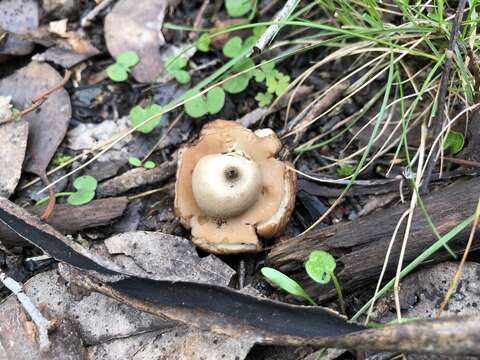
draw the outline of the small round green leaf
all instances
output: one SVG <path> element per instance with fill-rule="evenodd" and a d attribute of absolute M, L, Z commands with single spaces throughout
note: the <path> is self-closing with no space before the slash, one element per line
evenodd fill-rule
<path fill-rule="evenodd" d="M 235 58 L 242 50 L 242 40 L 239 36 L 235 36 L 231 38 L 224 44 L 223 51 L 223 53 L 226 57 L 231 58 Z"/>
<path fill-rule="evenodd" d="M 190 82 L 191 78 L 190 74 L 186 71 L 184 70 L 176 70 L 173 75 L 179 84 L 186 84 Z"/>
<path fill-rule="evenodd" d="M 208 34 L 207 33 L 203 33 L 199 38 L 195 44 L 196 48 L 200 51 L 204 52 L 208 52 L 210 49 L 210 39 Z"/>
<path fill-rule="evenodd" d="M 130 157 L 129 156 L 128 161 L 130 164 L 131 165 L 135 167 L 139 167 L 142 166 L 142 161 L 139 159 L 135 157 Z"/>
<path fill-rule="evenodd" d="M 310 254 L 308 261 L 305 264 L 306 271 L 310 278 L 318 283 L 323 284 L 327 284 L 330 280 L 336 265 L 335 259 L 328 253 L 324 251 L 316 250 Z"/>
<path fill-rule="evenodd" d="M 199 118 L 207 114 L 208 110 L 207 104 L 205 100 L 204 100 L 202 96 L 200 96 L 187 102 L 184 106 L 185 112 L 190 116 L 194 118 Z"/>
<path fill-rule="evenodd" d="M 465 140 L 463 134 L 460 133 L 452 130 L 450 130 L 444 142 L 444 150 L 449 150 L 451 154 L 453 154 L 454 155 L 458 153 L 463 149 Z"/>
<path fill-rule="evenodd" d="M 135 127 L 142 123 L 148 119 L 150 120 L 135 130 L 146 134 L 152 132 L 155 128 L 160 123 L 161 119 L 162 107 L 156 104 L 152 104 L 144 109 L 140 106 L 136 106 L 131 109 L 130 114 L 130 119 L 132 127 Z"/>
<path fill-rule="evenodd" d="M 244 15 L 249 12 L 252 8 L 252 0 L 225 0 L 225 5 L 228 15 L 234 17 L 240 17 Z"/>
<path fill-rule="evenodd" d="M 115 64 L 109 65 L 106 70 L 107 75 L 112 81 L 119 82 L 126 81 L 128 78 L 128 73 L 125 68 L 121 65 L 120 65 L 116 63 Z"/>
<path fill-rule="evenodd" d="M 75 179 L 74 184 L 73 182 L 73 187 L 79 191 L 94 191 L 97 187 L 97 181 L 93 176 L 85 175 L 86 176 L 81 176 Z"/>
<path fill-rule="evenodd" d="M 151 161 L 146 161 L 143 165 L 145 169 L 151 169 L 155 168 L 156 165 L 155 162 Z"/>
<path fill-rule="evenodd" d="M 273 98 L 273 96 L 272 94 L 267 92 L 263 93 L 259 92 L 255 97 L 255 98 L 258 102 L 258 104 L 260 107 L 264 107 L 270 104 Z"/>
<path fill-rule="evenodd" d="M 86 204 L 90 202 L 95 196 L 95 191 L 90 191 L 87 190 L 83 191 L 79 191 L 74 193 L 67 198 L 67 203 L 71 205 L 77 206 Z"/>
<path fill-rule="evenodd" d="M 118 64 L 120 64 L 128 68 L 129 68 L 135 65 L 139 62 L 139 58 L 137 54 L 135 52 L 131 51 L 125 51 L 118 56 L 116 60 Z"/>
<path fill-rule="evenodd" d="M 269 267 L 264 267 L 260 270 L 265 278 L 275 285 L 291 294 L 296 296 L 305 297 L 306 294 L 303 288 L 294 280 L 279 271 Z"/>
<path fill-rule="evenodd" d="M 225 93 L 223 89 L 219 87 L 215 87 L 207 92 L 207 110 L 210 114 L 214 114 L 217 113 L 223 108 L 225 100 Z"/>

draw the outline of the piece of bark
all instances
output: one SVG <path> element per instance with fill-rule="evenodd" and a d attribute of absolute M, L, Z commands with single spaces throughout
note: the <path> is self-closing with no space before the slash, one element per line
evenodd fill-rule
<path fill-rule="evenodd" d="M 8 197 L 13 194 L 21 175 L 21 171 L 27 145 L 28 131 L 28 124 L 24 121 L 18 122 L 11 122 L 0 125 L 0 139 L 3 139 L 0 143 L 0 153 L 2 157 L 2 163 L 0 167 L 0 197 Z"/>
<path fill-rule="evenodd" d="M 312 250 L 325 250 L 337 257 L 337 275 L 344 291 L 349 292 L 369 284 L 374 284 L 379 275 L 383 265 L 387 249 L 393 232 L 402 213 L 410 206 L 406 204 L 375 212 L 351 222 L 341 223 L 312 231 L 304 235 L 282 241 L 273 246 L 267 260 L 269 265 L 284 271 L 300 270 Z M 440 234 L 444 235 L 461 222 L 474 213 L 478 197 L 472 195 L 480 193 L 480 178 L 475 178 L 467 181 L 459 181 L 447 187 L 439 189 L 430 195 L 423 198 L 427 211 Z M 414 215 L 407 248 L 405 253 L 404 264 L 408 263 L 436 241 L 431 229 L 421 210 L 417 208 Z M 387 267 L 387 277 L 392 275 L 397 265 L 397 260 L 401 249 L 403 225 L 392 248 L 390 260 Z M 306 276 L 302 275 L 308 283 L 306 288 L 321 299 L 326 299 L 335 296 L 336 292 L 333 287 L 319 286 L 307 280 Z M 465 240 L 468 236 L 470 229 L 466 228 L 449 242 L 449 246 L 457 251 L 462 251 L 465 245 Z"/>
<path fill-rule="evenodd" d="M 136 168 L 128 171 L 123 174 L 102 183 L 98 186 L 97 195 L 101 197 L 111 196 L 115 196 L 126 192 L 137 187 L 157 183 L 163 181 L 174 175 L 177 165 L 176 159 L 165 162 L 150 170 L 143 168 Z"/>
<path fill-rule="evenodd" d="M 74 206 L 66 204 L 61 204 L 56 206 L 52 214 L 46 222 L 64 234 L 71 234 L 88 228 L 105 225 L 110 223 L 115 219 L 121 216 L 127 207 L 128 201 L 127 197 L 118 197 L 114 198 L 99 199 L 82 206 Z M 27 242 L 21 238 L 2 223 L 0 223 L 0 242 L 7 246 L 24 246 Z M 29 208 L 29 211 L 37 215 L 42 214 L 47 205 Z"/>

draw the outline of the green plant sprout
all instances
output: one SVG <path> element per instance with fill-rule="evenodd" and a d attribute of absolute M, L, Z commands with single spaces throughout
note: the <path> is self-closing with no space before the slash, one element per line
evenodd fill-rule
<path fill-rule="evenodd" d="M 454 155 L 458 153 L 463 149 L 465 140 L 463 134 L 460 133 L 452 130 L 450 130 L 444 142 L 443 147 L 445 151 L 449 151 L 452 155 Z"/>
<path fill-rule="evenodd" d="M 305 264 L 305 269 L 309 277 L 314 281 L 320 284 L 328 284 L 332 280 L 338 295 L 340 307 L 343 314 L 346 314 L 345 304 L 340 284 L 334 273 L 336 266 L 336 260 L 327 252 L 318 250 L 314 250 L 310 255 L 308 260 Z M 269 267 L 263 267 L 261 270 L 263 276 L 270 282 L 292 295 L 300 297 L 306 300 L 313 305 L 317 305 L 314 300 L 312 300 L 303 288 L 293 279 L 279 271 Z"/>
<path fill-rule="evenodd" d="M 95 196 L 95 191 L 98 185 L 97 181 L 93 176 L 85 175 L 86 176 L 81 176 L 75 179 L 73 186 L 77 191 L 73 192 L 60 192 L 55 194 L 55 197 L 59 197 L 68 196 L 67 203 L 74 206 L 78 206 L 86 204 L 90 202 Z M 49 197 L 43 198 L 36 203 L 35 206 L 40 206 L 48 201 Z"/>
<path fill-rule="evenodd" d="M 327 252 L 319 250 L 316 250 L 309 254 L 309 258 L 305 264 L 305 268 L 308 275 L 311 279 L 320 284 L 328 284 L 332 280 L 338 295 L 341 311 L 344 314 L 346 314 L 345 304 L 342 292 L 341 287 L 337 278 L 334 273 L 336 266 L 336 262 L 333 256 L 332 256 Z"/>
<path fill-rule="evenodd" d="M 108 66 L 106 70 L 108 77 L 113 81 L 117 82 L 121 82 L 127 80 L 130 69 L 139 62 L 139 57 L 135 52 L 131 51 L 125 51 L 118 56 L 115 63 Z"/>
<path fill-rule="evenodd" d="M 354 174 L 356 168 L 348 164 L 345 164 L 340 166 L 336 169 L 337 176 L 341 178 L 345 178 L 350 176 Z"/>
<path fill-rule="evenodd" d="M 297 282 L 281 272 L 275 269 L 268 267 L 263 267 L 261 270 L 262 275 L 270 282 L 280 288 L 292 295 L 300 297 L 306 300 L 311 304 L 315 306 L 317 305 L 316 303 Z"/>
<path fill-rule="evenodd" d="M 134 167 L 142 167 L 142 166 L 146 169 L 151 169 L 155 168 L 156 165 L 155 162 L 148 160 L 150 161 L 142 162 L 139 158 L 135 157 L 129 157 L 128 160 L 129 164 Z"/>
<path fill-rule="evenodd" d="M 155 128 L 161 122 L 161 117 L 155 115 L 159 115 L 162 111 L 162 107 L 156 104 L 151 104 L 144 108 L 138 105 L 132 108 L 129 115 L 132 127 L 134 127 L 151 117 L 155 116 L 155 118 L 143 125 L 135 130 L 145 134 L 152 132 Z"/>
<path fill-rule="evenodd" d="M 195 46 L 199 51 L 206 52 L 210 51 L 210 37 L 208 33 L 203 33 L 198 39 L 195 44 Z"/>
<path fill-rule="evenodd" d="M 191 78 L 190 74 L 184 69 L 186 66 L 188 61 L 184 58 L 180 56 L 173 56 L 166 60 L 166 71 L 175 78 L 178 83 L 182 84 L 186 84 L 190 82 Z"/>
<path fill-rule="evenodd" d="M 239 17 L 243 16 L 253 9 L 253 0 L 225 0 L 225 5 L 228 15 L 232 17 Z"/>
<path fill-rule="evenodd" d="M 265 82 L 267 89 L 266 93 L 258 92 L 255 98 L 258 102 L 259 106 L 263 107 L 269 105 L 273 99 L 273 95 L 280 96 L 284 94 L 287 89 L 290 82 L 290 77 L 275 69 L 275 62 L 271 62 L 267 63 L 264 63 L 258 68 L 252 71 L 254 77 L 256 82 Z"/>
<path fill-rule="evenodd" d="M 225 99 L 225 93 L 223 89 L 219 87 L 215 87 L 207 92 L 206 96 L 200 96 L 191 100 L 184 105 L 185 111 L 188 115 L 194 118 L 198 118 L 203 116 L 207 114 L 214 114 L 219 112 L 223 107 Z M 196 95 L 193 92 L 192 95 Z"/>
<path fill-rule="evenodd" d="M 52 165 L 56 167 L 61 166 L 68 162 L 72 159 L 72 156 L 65 155 L 61 153 L 57 153 L 54 157 L 52 161 Z"/>

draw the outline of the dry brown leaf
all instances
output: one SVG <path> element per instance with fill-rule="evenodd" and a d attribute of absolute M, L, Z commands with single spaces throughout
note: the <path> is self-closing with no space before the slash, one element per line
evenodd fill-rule
<path fill-rule="evenodd" d="M 10 122 L 0 125 L 0 139 L 3 139 L 0 143 L 0 151 L 2 158 L 2 163 L 0 167 L 0 197 L 5 197 L 7 198 L 12 195 L 19 181 L 27 144 L 28 130 L 28 124 L 24 121 L 18 122 Z"/>
<path fill-rule="evenodd" d="M 161 32 L 165 11 L 168 4 L 168 0 L 146 0 L 142 1 L 142 6 L 139 6 L 138 0 L 124 0 L 116 3 L 112 10 L 105 18 L 105 38 L 108 49 L 111 55 L 115 58 L 125 51 L 134 51 L 139 57 L 140 61 L 132 70 L 133 77 L 139 82 L 153 82 L 162 71 L 164 67 L 159 48 L 164 45 L 165 41 Z"/>
<path fill-rule="evenodd" d="M 61 88 L 52 93 L 44 103 L 36 110 L 23 117 L 29 124 L 29 135 L 26 160 L 24 170 L 38 175 L 42 175 L 66 133 L 71 116 L 71 106 L 69 96 L 65 89 Z M 57 71 L 47 64 L 32 62 L 28 65 L 18 70 L 12 75 L 0 80 L 0 96 L 11 96 L 13 105 L 21 111 L 31 105 L 32 99 L 53 88 L 62 82 L 62 78 Z"/>
<path fill-rule="evenodd" d="M 39 11 L 37 1 L 33 0 L 2 0 L 0 3 L 0 28 L 9 32 L 9 36 L 4 46 L 0 47 L 0 61 L 8 58 L 8 55 L 22 55 L 29 54 L 33 49 L 33 44 L 32 42 L 17 38 L 16 34 L 21 35 L 37 28 L 39 23 Z"/>

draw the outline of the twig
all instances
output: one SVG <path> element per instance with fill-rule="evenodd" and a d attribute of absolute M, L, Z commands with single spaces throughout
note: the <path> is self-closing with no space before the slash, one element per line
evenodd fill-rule
<path fill-rule="evenodd" d="M 43 104 L 52 93 L 61 88 L 67 83 L 70 78 L 71 74 L 71 70 L 66 70 L 63 79 L 58 84 L 32 99 L 32 105 L 23 110 L 19 113 L 19 116 L 23 116 L 33 111 L 37 108 Z"/>
<path fill-rule="evenodd" d="M 103 0 L 103 1 L 93 8 L 85 17 L 81 19 L 81 26 L 84 27 L 89 26 L 91 21 L 104 9 L 111 4 L 111 3 L 116 0 Z"/>
<path fill-rule="evenodd" d="M 257 41 L 253 48 L 255 53 L 261 53 L 270 42 L 276 35 L 283 25 L 276 23 L 282 21 L 289 17 L 298 4 L 300 0 L 288 0 L 283 7 L 275 16 L 272 20 L 275 23 L 269 26 L 267 29 Z"/>
<path fill-rule="evenodd" d="M 53 328 L 54 324 L 55 323 L 45 318 L 41 313 L 35 306 L 24 292 L 22 285 L 6 275 L 6 274 L 0 271 L 0 282 L 14 294 L 24 309 L 28 314 L 37 327 L 39 343 L 41 351 L 48 351 L 50 344 L 48 334 L 49 330 Z"/>
<path fill-rule="evenodd" d="M 201 23 L 208 5 L 209 5 L 209 0 L 204 0 L 195 18 L 193 25 L 193 29 L 197 29 L 200 28 Z M 197 34 L 195 31 L 191 31 L 189 35 L 190 40 L 194 40 L 196 38 Z"/>
<path fill-rule="evenodd" d="M 446 110 L 446 101 L 450 76 L 454 53 L 454 48 L 456 45 L 459 32 L 467 0 L 459 0 L 450 36 L 448 47 L 446 51 L 446 58 L 443 67 L 438 96 L 438 103 L 436 115 L 432 127 L 432 138 L 436 138 L 439 134 L 443 124 Z M 423 194 L 428 193 L 429 189 L 429 184 L 436 161 L 436 154 L 439 148 L 439 144 L 433 146 L 432 152 L 433 156 L 428 161 L 425 172 L 423 182 L 420 189 L 420 193 Z"/>
<path fill-rule="evenodd" d="M 52 213 L 55 207 L 56 203 L 56 198 L 54 190 L 51 186 L 48 190 L 49 195 L 48 204 L 40 218 L 40 219 L 44 221 L 48 219 Z M 45 171 L 43 173 L 39 175 L 39 176 L 44 184 L 46 186 L 50 185 L 50 183 L 46 174 Z"/>
<path fill-rule="evenodd" d="M 474 221 L 471 230 L 467 244 L 457 270 L 451 284 L 448 289 L 444 299 L 436 315 L 438 319 L 444 310 L 447 304 L 453 293 L 457 287 L 468 255 L 475 236 L 475 233 L 478 225 L 480 214 L 480 197 L 479 197 L 475 213 Z"/>

